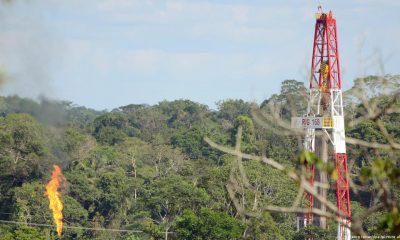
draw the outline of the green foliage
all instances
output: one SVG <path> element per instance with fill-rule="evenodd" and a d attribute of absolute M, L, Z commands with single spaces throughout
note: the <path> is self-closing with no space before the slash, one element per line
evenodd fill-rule
<path fill-rule="evenodd" d="M 163 218 L 172 219 L 176 216 L 181 214 L 184 209 L 189 208 L 196 210 L 206 205 L 209 200 L 209 197 L 205 190 L 194 186 L 179 176 L 172 175 L 166 178 L 158 179 L 148 186 L 144 194 L 144 199 L 146 206 L 150 209 L 153 216 L 157 219 L 162 220 Z"/>
<path fill-rule="evenodd" d="M 252 239 L 265 239 L 284 240 L 285 238 L 282 234 L 282 229 L 280 229 L 278 225 L 269 213 L 265 212 L 266 213 L 263 213 L 261 217 L 253 218 L 251 218 L 249 225 L 249 227 L 246 232 L 248 235 L 252 236 Z"/>
<path fill-rule="evenodd" d="M 126 136 L 124 132 L 118 129 L 116 129 L 112 127 L 103 127 L 96 135 L 96 139 L 101 143 L 109 144 L 110 145 L 114 145 L 119 143 L 123 141 Z"/>
<path fill-rule="evenodd" d="M 192 159 L 203 159 L 205 158 L 216 161 L 220 155 L 207 144 L 205 143 L 203 139 L 207 132 L 199 126 L 195 126 L 189 129 L 185 128 L 181 128 L 177 129 L 175 133 L 172 135 L 171 140 L 172 145 L 176 146 L 182 149 L 184 153 Z"/>
<path fill-rule="evenodd" d="M 250 116 L 251 109 L 253 105 L 253 104 L 244 101 L 240 99 L 235 99 L 237 100 L 231 99 L 226 100 L 217 102 L 218 110 L 218 116 L 223 119 L 227 120 L 233 123 L 235 119 L 241 115 L 248 116 Z"/>
<path fill-rule="evenodd" d="M 139 136 L 142 139 L 148 142 L 153 142 L 155 139 L 160 138 L 164 141 L 169 138 L 170 133 L 167 125 L 169 116 L 164 115 L 161 110 L 156 106 L 142 105 L 144 104 L 138 105 L 133 104 L 125 106 L 119 108 L 120 111 L 127 116 L 129 123 L 133 126 L 137 127 L 140 133 Z"/>
<path fill-rule="evenodd" d="M 381 132 L 377 125 L 374 122 L 370 120 L 364 120 L 354 128 L 353 129 L 349 129 L 349 131 L 348 135 L 354 138 L 361 139 L 365 140 L 363 141 L 374 142 L 385 143 L 384 137 Z"/>
<path fill-rule="evenodd" d="M 377 235 L 388 234 L 383 232 L 381 228 L 381 224 L 383 217 L 384 214 L 381 212 L 376 212 L 370 213 L 368 212 L 369 208 L 365 207 L 362 206 L 359 202 L 353 201 L 351 203 L 352 218 L 359 218 L 363 219 L 362 226 L 361 226 L 363 230 L 368 232 L 371 236 Z"/>
<path fill-rule="evenodd" d="M 129 207 L 128 201 L 130 193 L 129 190 L 129 180 L 122 170 L 119 170 L 115 172 L 107 172 L 101 175 L 98 183 L 96 187 L 102 191 L 99 197 L 99 203 L 98 211 L 105 215 L 109 215 L 114 214 L 120 210 L 120 206 L 124 206 Z"/>
<path fill-rule="evenodd" d="M 112 113 L 107 113 L 100 116 L 94 120 L 93 125 L 94 126 L 93 135 L 98 141 L 105 144 L 114 145 L 122 142 L 127 135 L 132 136 L 137 135 L 135 128 L 129 125 L 127 117 L 121 113 L 115 112 L 110 112 Z"/>
<path fill-rule="evenodd" d="M 71 125 L 79 128 L 85 131 L 85 132 L 89 132 L 89 128 L 90 124 L 103 112 L 98 112 L 92 109 L 80 106 L 71 106 L 71 104 L 70 103 L 67 107 L 66 122 Z"/>
<path fill-rule="evenodd" d="M 206 147 L 203 141 L 204 134 L 199 127 L 194 127 L 196 128 L 185 129 L 187 128 L 181 128 L 172 136 L 171 141 L 172 144 L 181 148 L 190 158 L 194 159 L 198 159 L 202 157 L 202 148 Z"/>
<path fill-rule="evenodd" d="M 8 233 L 1 238 L 4 240 L 33 240 L 31 239 L 40 240 L 47 240 L 51 238 L 44 236 L 42 231 L 37 230 L 36 228 L 30 227 L 21 227 L 17 229 L 12 233 Z"/>
<path fill-rule="evenodd" d="M 120 154 L 114 147 L 105 145 L 106 146 L 100 146 L 93 149 L 86 160 L 82 163 L 86 165 L 84 166 L 91 169 L 87 172 L 92 173 L 96 175 L 96 176 L 103 172 L 103 170 L 107 169 L 108 168 L 114 168 L 119 165 L 115 164 L 118 163 L 120 158 Z"/>
<path fill-rule="evenodd" d="M 68 222 L 74 222 L 74 226 L 78 226 L 76 227 L 82 226 L 86 223 L 88 218 L 88 214 L 87 210 L 82 207 L 79 202 L 78 202 L 73 198 L 71 196 L 66 195 L 62 196 L 63 205 L 64 205 L 63 211 L 63 215 L 64 219 Z M 80 239 L 84 236 L 85 232 L 84 230 L 80 229 L 63 229 L 63 238 L 74 239 Z"/>
<path fill-rule="evenodd" d="M 232 136 L 231 137 L 234 144 L 236 143 L 236 137 L 238 128 L 241 127 L 242 129 L 242 134 L 241 151 L 242 151 L 246 153 L 251 153 L 255 152 L 256 148 L 256 144 L 255 133 L 254 125 L 252 120 L 249 116 L 240 115 L 235 119 L 234 124 L 234 128 L 232 132 Z"/>
<path fill-rule="evenodd" d="M 71 127 L 70 127 L 66 129 L 63 136 L 63 145 L 62 150 L 67 153 L 70 154 L 74 153 L 85 140 L 86 138 L 85 134 L 81 133 L 78 129 Z"/>
<path fill-rule="evenodd" d="M 137 236 L 133 234 L 129 234 L 127 235 L 121 239 L 125 240 L 140 240 L 142 239 Z"/>
<path fill-rule="evenodd" d="M 211 110 L 206 106 L 189 100 L 163 101 L 156 105 L 127 105 L 109 112 L 101 112 L 74 105 L 68 102 L 55 102 L 43 99 L 39 102 L 14 96 L 0 98 L 0 219 L 41 224 L 53 224 L 44 187 L 50 176 L 51 164 L 57 163 L 61 164 L 67 183 L 60 189 L 63 203 L 65 224 L 70 226 L 137 230 L 144 231 L 137 234 L 81 229 L 64 229 L 63 239 L 164 239 L 166 234 L 171 239 L 309 239 L 332 239 L 335 224 L 333 220 L 328 222 L 331 232 L 309 227 L 297 233 L 295 227 L 296 215 L 289 213 L 270 213 L 263 210 L 266 205 L 292 207 L 299 185 L 282 172 L 258 161 L 246 160 L 242 162 L 249 186 L 245 185 L 235 156 L 225 155 L 209 146 L 203 140 L 205 136 L 231 149 L 235 144 L 238 127 L 242 128 L 241 150 L 246 153 L 266 156 L 274 159 L 290 169 L 306 164 L 315 164 L 316 169 L 327 171 L 334 182 L 337 175 L 332 163 L 326 165 L 315 154 L 300 151 L 297 137 L 280 135 L 281 128 L 269 128 L 255 122 L 256 118 L 251 116 L 259 107 L 255 104 L 239 100 L 227 100 L 218 102 L 218 111 Z M 347 145 L 350 175 L 355 185 L 363 184 L 359 191 L 351 193 L 351 206 L 353 217 L 362 219 L 361 227 L 370 235 L 398 234 L 400 227 L 399 207 L 400 188 L 399 151 L 378 149 L 359 146 Z M 391 110 L 378 118 L 393 138 L 393 143 L 400 143 L 400 114 L 389 106 L 400 106 L 394 91 L 398 88 L 385 88 L 377 83 L 379 79 L 372 77 L 367 79 L 365 88 L 372 103 L 380 109 Z M 261 111 L 268 117 L 273 113 L 270 107 L 277 107 L 279 117 L 288 120 L 294 113 L 294 109 L 300 114 L 306 107 L 304 83 L 286 79 L 282 84 L 281 92 L 266 100 L 261 106 Z M 0 239 L 58 239 L 53 228 L 0 224 Z M 346 128 L 347 135 L 368 142 L 389 143 L 373 118 Z M 346 108 L 346 124 L 366 114 L 367 109 L 353 99 Z M 383 80 L 397 87 L 398 76 L 385 76 Z M 384 206 L 373 213 L 367 212 L 378 201 Z M 334 200 L 334 187 L 328 191 L 328 199 Z M 240 215 L 239 207 L 255 215 Z M 228 186 L 233 186 L 233 194 L 227 192 Z M 351 99 L 353 88 L 346 97 Z M 235 197 L 240 207 L 232 202 Z M 387 187 L 382 195 L 382 187 Z"/>
<path fill-rule="evenodd" d="M 240 239 L 242 238 L 245 227 L 240 221 L 232 217 L 225 213 L 221 212 L 217 212 L 207 208 L 202 208 L 197 216 L 193 211 L 189 209 L 185 209 L 181 217 L 176 220 L 174 230 L 176 233 L 178 239 L 211 239 L 215 240 L 234 239 Z"/>
<path fill-rule="evenodd" d="M 372 163 L 370 167 L 366 166 L 361 169 L 361 178 L 364 182 L 372 178 L 375 180 L 382 181 L 390 181 L 396 184 L 400 182 L 400 169 L 396 167 L 394 163 L 391 160 L 387 159 L 375 159 Z"/>
<path fill-rule="evenodd" d="M 255 189 L 259 189 L 261 197 L 260 198 L 261 203 L 265 203 L 280 206 L 287 206 L 291 204 L 294 200 L 296 196 L 297 191 L 296 184 L 287 176 L 282 174 L 280 171 L 259 162 L 254 161 L 250 161 L 245 163 L 245 169 L 250 183 Z M 252 197 L 248 199 L 248 202 L 252 202 L 253 195 L 250 196 Z"/>
<path fill-rule="evenodd" d="M 385 213 L 380 218 L 380 223 L 377 229 L 379 231 L 383 231 L 384 233 L 399 234 L 400 232 L 400 215 L 399 210 L 400 206 L 399 202 L 392 202 L 393 198 L 397 200 L 399 198 L 390 196 L 395 192 L 387 187 L 390 186 L 397 186 L 400 182 L 400 168 L 394 164 L 392 160 L 386 159 L 375 159 L 370 166 L 364 166 L 361 170 L 360 180 L 366 183 L 370 180 L 373 184 L 373 187 L 378 188 L 383 187 L 384 194 L 380 195 L 380 200 L 387 205 L 389 211 Z"/>
<path fill-rule="evenodd" d="M 44 138 L 42 130 L 39 124 L 35 120 L 34 118 L 29 115 L 25 114 L 12 114 L 0 119 L 0 143 L 4 152 L 2 155 L 6 155 L 8 158 L 12 158 L 16 163 L 22 160 L 22 164 L 26 162 L 27 159 L 36 159 L 45 155 L 46 149 L 44 145 Z M 28 174 L 27 172 L 25 176 Z"/>
<path fill-rule="evenodd" d="M 298 155 L 300 165 L 303 165 L 310 166 L 314 164 L 315 168 L 319 170 L 323 171 L 330 175 L 330 176 L 332 180 L 336 180 L 338 176 L 337 175 L 336 169 L 332 162 L 328 162 L 326 163 L 314 153 L 312 152 L 307 151 L 303 151 Z"/>
<path fill-rule="evenodd" d="M 168 126 L 175 128 L 185 127 L 190 128 L 191 126 L 201 124 L 208 113 L 208 106 L 204 105 L 193 102 L 189 100 L 176 100 L 171 102 L 163 101 L 158 104 L 156 108 L 160 110 L 163 114 L 167 116 L 167 120 Z"/>
<path fill-rule="evenodd" d="M 294 80 L 284 80 L 281 85 L 281 90 L 280 94 L 275 94 L 261 104 L 261 108 L 270 111 L 270 106 L 280 111 L 279 116 L 283 119 L 289 120 L 293 112 L 299 114 L 304 113 L 307 107 L 306 94 L 307 91 L 303 84 L 305 83 Z"/>
<path fill-rule="evenodd" d="M 329 232 L 318 227 L 313 225 L 308 225 L 307 227 L 303 228 L 297 233 L 293 239 L 294 240 L 306 240 L 310 239 L 327 240 L 332 239 L 333 236 L 330 236 Z"/>
<path fill-rule="evenodd" d="M 226 184 L 229 178 L 229 174 L 231 165 L 227 164 L 220 166 L 216 165 L 209 161 L 205 160 L 201 161 L 187 161 L 179 172 L 179 174 L 192 183 L 198 187 L 204 189 L 210 197 L 207 207 L 218 210 L 223 211 L 231 207 L 227 199 L 226 192 Z M 225 162 L 230 162 L 231 160 L 226 156 Z"/>
<path fill-rule="evenodd" d="M 381 222 L 380 229 L 385 230 L 383 231 L 389 233 L 394 234 L 399 234 L 400 232 L 400 219 L 399 206 L 395 206 L 390 212 L 384 214 L 383 218 Z"/>
<path fill-rule="evenodd" d="M 41 183 L 36 181 L 31 183 L 25 183 L 20 187 L 14 189 L 14 206 L 13 219 L 23 222 L 32 222 L 51 223 L 51 211 L 49 211 L 49 203 L 47 198 L 45 195 L 45 186 Z"/>
<path fill-rule="evenodd" d="M 74 199 L 84 208 L 88 210 L 93 211 L 98 198 L 100 194 L 100 190 L 96 187 L 92 180 L 88 178 L 87 173 L 82 172 L 78 171 L 72 171 L 64 173 L 69 185 L 69 195 Z"/>
<path fill-rule="evenodd" d="M 42 129 L 34 118 L 27 114 L 11 114 L 0 118 L 0 199 L 5 200 L 4 205 L 0 205 L 1 210 L 2 208 L 8 209 L 8 203 L 5 203 L 11 201 L 10 189 L 21 185 L 24 181 L 28 181 L 32 179 L 40 179 L 50 166 L 47 152 L 46 143 Z"/>
<path fill-rule="evenodd" d="M 356 94 L 360 92 L 369 98 L 380 96 L 391 95 L 395 94 L 397 90 L 400 86 L 400 75 L 386 75 L 384 76 L 367 76 L 358 78 L 354 80 L 354 86 L 346 93 Z"/>

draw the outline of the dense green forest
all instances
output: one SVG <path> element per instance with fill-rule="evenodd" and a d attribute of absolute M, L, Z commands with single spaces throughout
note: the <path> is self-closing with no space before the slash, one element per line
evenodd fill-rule
<path fill-rule="evenodd" d="M 295 171 L 300 169 L 302 151 L 299 137 L 286 134 L 278 127 L 260 122 L 260 116 L 275 116 L 288 121 L 293 114 L 303 114 L 307 106 L 307 91 L 302 82 L 287 80 L 282 83 L 281 91 L 260 104 L 231 99 L 218 102 L 216 111 L 205 105 L 188 100 L 163 101 L 155 105 L 135 104 L 120 107 L 111 111 L 98 111 L 64 102 L 43 99 L 38 101 L 12 96 L 0 97 L 0 239 L 59 239 L 54 227 L 48 200 L 44 193 L 55 163 L 61 166 L 65 179 L 60 190 L 62 194 L 64 220 L 63 239 L 278 239 L 307 239 L 311 236 L 317 239 L 334 239 L 337 224 L 329 218 L 328 229 L 308 228 L 296 231 L 296 213 L 266 211 L 263 206 L 287 207 L 292 205 L 298 193 L 298 184 L 284 172 L 258 161 L 248 160 L 238 167 L 236 157 L 218 150 L 206 143 L 204 137 L 230 149 L 234 148 L 239 128 L 241 132 L 241 151 L 248 154 L 266 156 Z M 399 233 L 400 217 L 398 212 L 400 149 L 399 76 L 374 77 L 355 80 L 354 87 L 345 93 L 346 133 L 350 138 L 363 140 L 362 144 L 348 144 L 349 171 L 352 181 L 351 204 L 353 217 L 362 216 L 360 228 L 370 235 L 383 235 Z M 335 203 L 334 181 L 331 180 L 331 187 L 328 193 L 328 199 Z M 247 174 L 246 182 L 240 179 L 242 169 Z M 364 216 L 376 203 L 384 203 Z M 368 101 L 359 96 L 360 91 Z M 247 210 L 253 214 L 244 214 Z"/>

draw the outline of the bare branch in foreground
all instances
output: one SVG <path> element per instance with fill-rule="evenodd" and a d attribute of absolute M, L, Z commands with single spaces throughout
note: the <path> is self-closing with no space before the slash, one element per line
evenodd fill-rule
<path fill-rule="evenodd" d="M 375 142 L 369 142 L 362 140 L 349 137 L 346 137 L 346 143 L 350 143 L 349 144 L 362 146 L 376 149 L 391 150 L 400 150 L 400 144 L 395 143 L 389 144 L 383 144 Z"/>
<path fill-rule="evenodd" d="M 314 196 L 317 200 L 326 205 L 331 212 L 324 211 L 314 208 L 311 211 L 314 214 L 341 222 L 343 218 L 347 217 L 345 213 L 340 212 L 336 206 L 318 193 L 316 186 L 311 186 L 304 175 L 300 175 L 293 170 L 288 169 L 279 163 L 272 159 L 243 153 L 235 149 L 222 146 L 205 137 L 204 140 L 212 147 L 229 154 L 242 157 L 243 159 L 260 161 L 281 171 L 294 180 L 300 183 L 300 189 L 293 206 L 289 207 L 267 206 L 261 209 L 269 211 L 299 213 L 309 213 L 310 209 L 296 207 L 298 204 L 299 194 L 305 190 Z M 234 187 L 228 182 L 227 189 L 229 194 L 240 216 L 258 216 L 258 214 L 247 212 L 245 210 L 236 199 L 233 191 Z M 354 232 L 361 236 L 367 236 L 367 234 L 363 231 L 362 226 L 359 222 L 359 220 L 355 220 L 351 226 L 347 226 Z"/>

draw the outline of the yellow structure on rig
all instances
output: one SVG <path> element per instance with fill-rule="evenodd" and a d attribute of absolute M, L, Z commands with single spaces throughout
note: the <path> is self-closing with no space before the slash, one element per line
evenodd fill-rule
<path fill-rule="evenodd" d="M 322 76 L 322 84 L 321 88 L 322 92 L 326 93 L 329 92 L 328 84 L 329 70 L 329 66 L 328 62 L 322 62 L 320 66 L 320 73 Z"/>

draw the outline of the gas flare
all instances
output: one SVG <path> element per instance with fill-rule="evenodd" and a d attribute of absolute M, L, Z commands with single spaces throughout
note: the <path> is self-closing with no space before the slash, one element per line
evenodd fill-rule
<path fill-rule="evenodd" d="M 46 194 L 48 197 L 50 203 L 49 205 L 49 209 L 51 209 L 53 213 L 53 219 L 57 227 L 57 232 L 60 237 L 62 233 L 63 219 L 62 209 L 63 211 L 63 205 L 60 198 L 60 193 L 57 191 L 59 187 L 61 182 L 64 179 L 60 168 L 58 165 L 53 165 L 54 169 L 52 173 L 52 177 L 48 184 L 46 186 Z"/>

